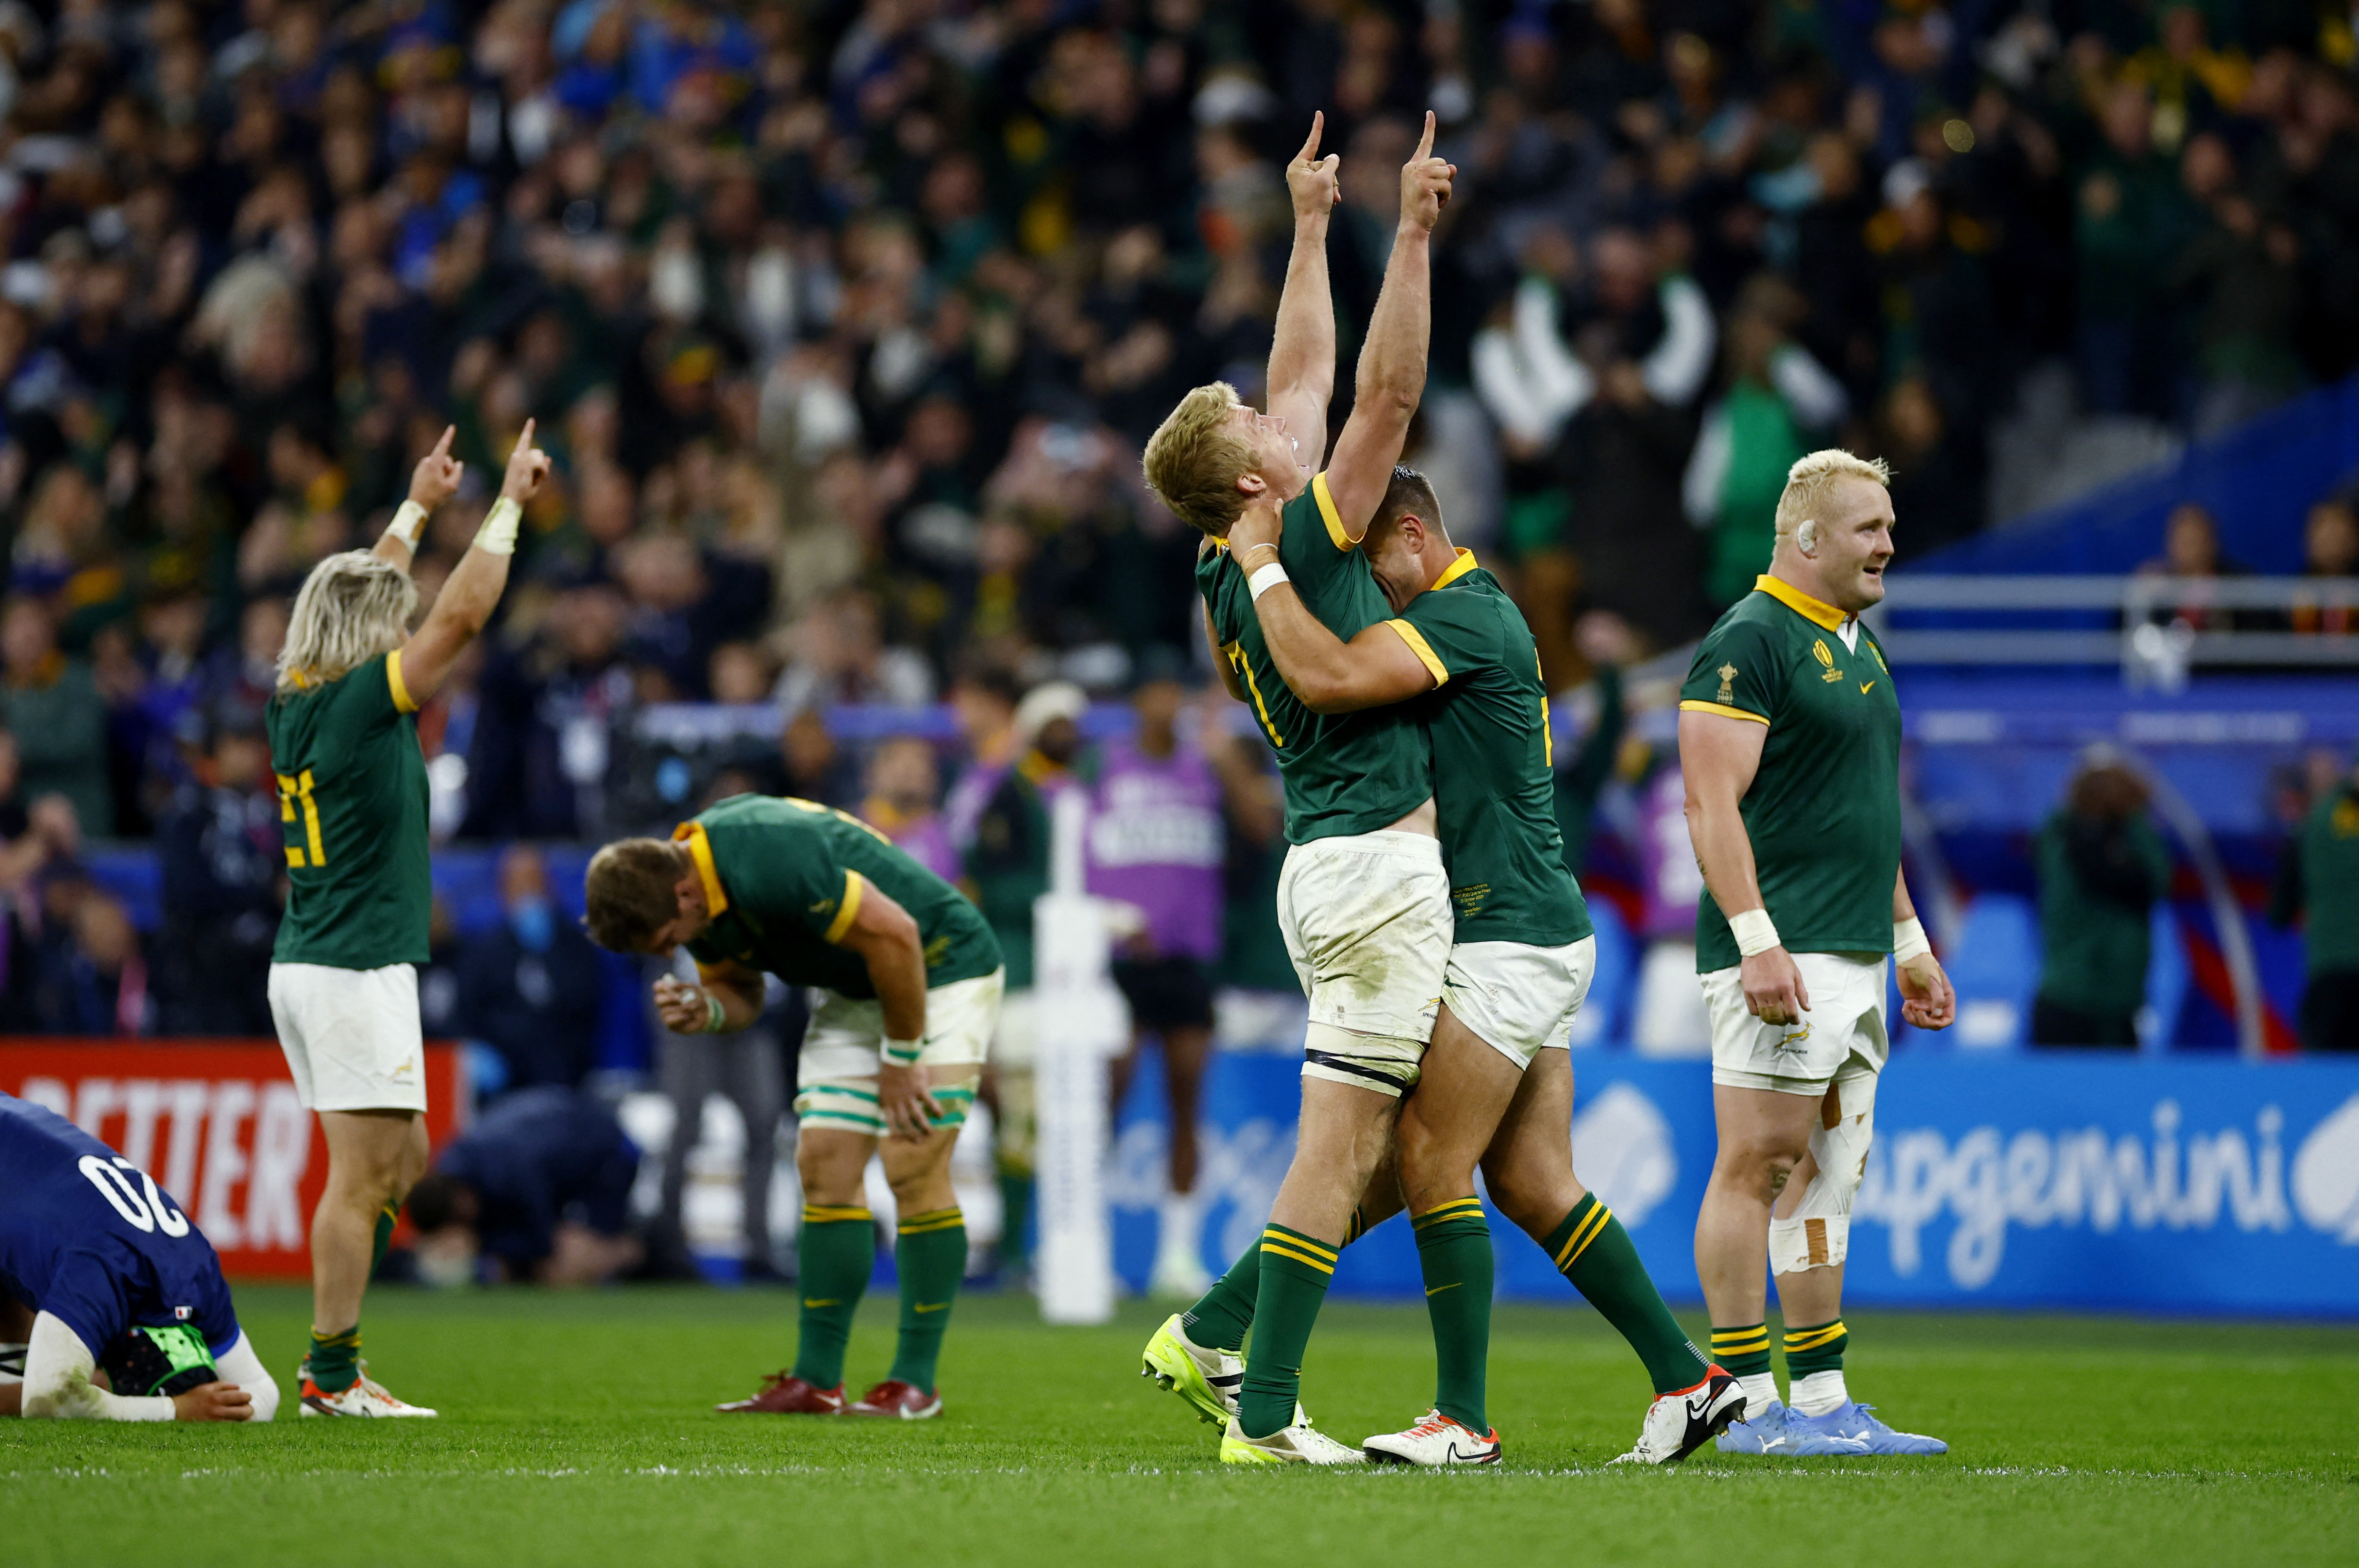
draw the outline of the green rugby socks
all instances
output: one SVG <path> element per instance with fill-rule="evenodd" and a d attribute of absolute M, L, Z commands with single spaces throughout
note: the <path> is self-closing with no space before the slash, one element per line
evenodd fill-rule
<path fill-rule="evenodd" d="M 1824 1415 L 1849 1401 L 1842 1364 L 1849 1338 L 1845 1325 L 1839 1318 L 1827 1324 L 1786 1329 L 1784 1349 L 1792 1408 L 1804 1415 Z"/>
<path fill-rule="evenodd" d="M 1771 1368 L 1770 1335 L 1765 1323 L 1727 1328 L 1716 1326 L 1712 1330 L 1712 1359 L 1737 1380 L 1746 1394 L 1748 1417 L 1759 1418 L 1772 1403 L 1780 1402 Z"/>
<path fill-rule="evenodd" d="M 1485 1413 L 1487 1346 L 1495 1274 L 1492 1238 L 1478 1198 L 1471 1196 L 1448 1201 L 1412 1218 L 1437 1356 L 1436 1410 L 1480 1436 L 1490 1432 Z"/>
<path fill-rule="evenodd" d="M 1259 1276 L 1251 1351 L 1246 1360 L 1236 1417 L 1244 1435 L 1266 1438 L 1291 1423 L 1299 1396 L 1301 1364 L 1336 1263 L 1338 1248 L 1274 1223 L 1266 1227 L 1257 1253 Z"/>
<path fill-rule="evenodd" d="M 853 1315 L 873 1271 L 875 1242 L 872 1213 L 864 1206 L 805 1206 L 798 1246 L 800 1311 L 799 1346 L 793 1373 L 821 1390 L 839 1388 Z"/>
<path fill-rule="evenodd" d="M 929 1393 L 934 1392 L 937 1361 L 952 1305 L 963 1276 L 968 1243 L 962 1211 L 953 1206 L 900 1217 L 896 1251 L 900 1303 L 900 1319 L 896 1357 L 888 1376 Z"/>
<path fill-rule="evenodd" d="M 337 1393 L 351 1388 L 358 1379 L 362 1336 L 358 1324 L 340 1333 L 325 1334 L 314 1327 L 310 1334 L 308 1361 L 310 1380 L 324 1393 Z"/>
<path fill-rule="evenodd" d="M 1235 1350 L 1243 1346 L 1252 1324 L 1259 1285 L 1260 1261 L 1257 1249 L 1244 1253 L 1201 1299 L 1180 1315 L 1185 1337 L 1201 1348 Z M 1347 1247 L 1368 1232 L 1363 1207 L 1356 1206 L 1347 1220 L 1343 1246 Z"/>
<path fill-rule="evenodd" d="M 1707 1375 L 1708 1363 L 1671 1314 L 1647 1271 L 1625 1227 L 1593 1194 L 1586 1194 L 1542 1243 L 1559 1270 L 1625 1338 L 1641 1359 L 1658 1394 L 1691 1388 Z M 1766 1327 L 1762 1338 L 1762 1370 L 1767 1371 Z"/>

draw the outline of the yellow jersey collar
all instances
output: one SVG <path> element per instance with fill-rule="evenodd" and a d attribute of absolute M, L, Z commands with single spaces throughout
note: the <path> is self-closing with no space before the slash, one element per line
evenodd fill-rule
<path fill-rule="evenodd" d="M 1466 547 L 1457 547 L 1453 563 L 1430 585 L 1430 590 L 1441 589 L 1479 568 L 1479 563 L 1472 550 Z"/>
<path fill-rule="evenodd" d="M 687 845 L 705 896 L 709 917 L 716 919 L 728 909 L 729 902 L 717 871 L 706 830 L 701 823 L 691 821 L 678 825 L 673 835 L 674 840 Z"/>
<path fill-rule="evenodd" d="M 1756 591 L 1766 592 L 1799 614 L 1828 631 L 1838 631 L 1850 617 L 1843 612 L 1809 595 L 1788 583 L 1767 574 L 1756 577 Z"/>

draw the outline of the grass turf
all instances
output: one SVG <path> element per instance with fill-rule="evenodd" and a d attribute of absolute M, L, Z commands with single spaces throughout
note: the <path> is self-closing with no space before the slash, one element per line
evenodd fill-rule
<path fill-rule="evenodd" d="M 1678 1473 L 1600 1468 L 1629 1445 L 1647 1391 L 1633 1357 L 1586 1309 L 1502 1308 L 1492 1344 L 1490 1414 L 1506 1440 L 1506 1465 L 1476 1472 L 1239 1470 L 1217 1465 L 1215 1433 L 1136 1374 L 1154 1312 L 1135 1303 L 1104 1330 L 1049 1330 L 1021 1297 L 964 1300 L 944 1357 L 945 1418 L 919 1425 L 709 1414 L 791 1355 L 793 1298 L 785 1292 L 648 1290 L 554 1295 L 521 1291 L 439 1297 L 382 1289 L 368 1304 L 367 1353 L 397 1392 L 446 1411 L 434 1422 L 346 1423 L 283 1418 L 268 1429 L 0 1422 L 0 1533 L 11 1568 L 53 1564 L 685 1563 L 1214 1563 L 1351 1564 L 1411 1559 L 1678 1563 L 2349 1563 L 2359 1471 L 2344 1417 L 2359 1400 L 2359 1332 L 2336 1329 L 2011 1317 L 1852 1314 L 1854 1383 L 1899 1425 L 1948 1437 L 1948 1458 L 1773 1462 L 1702 1454 Z M 1306 1396 L 1324 1429 L 1347 1440 L 1405 1424 L 1430 1398 L 1430 1347 L 1421 1310 L 1335 1303 L 1325 1312 L 1306 1373 Z M 276 1373 L 288 1376 L 304 1343 L 305 1292 L 245 1289 L 241 1316 Z M 852 1381 L 880 1378 L 889 1357 L 892 1303 L 871 1299 L 853 1341 Z"/>

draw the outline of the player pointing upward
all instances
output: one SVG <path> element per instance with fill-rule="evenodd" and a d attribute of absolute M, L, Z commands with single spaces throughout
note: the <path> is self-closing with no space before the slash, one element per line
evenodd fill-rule
<path fill-rule="evenodd" d="M 1387 1148 L 1401 1094 L 1415 1083 L 1434 1021 L 1451 936 L 1448 884 L 1436 836 L 1429 746 L 1413 719 L 1397 707 L 1327 716 L 1306 708 L 1287 687 L 1251 608 L 1257 590 L 1221 543 L 1249 502 L 1280 503 L 1279 557 L 1306 608 L 1346 640 L 1392 612 L 1357 544 L 1382 503 L 1423 386 L 1430 319 L 1430 243 L 1455 170 L 1432 154 L 1431 115 L 1402 177 L 1400 221 L 1358 369 L 1355 406 L 1325 471 L 1318 470 L 1336 351 L 1324 250 L 1339 159 L 1319 157 L 1320 120 L 1288 170 L 1297 228 L 1268 368 L 1268 413 L 1254 412 L 1223 383 L 1192 390 L 1147 443 L 1146 478 L 1174 513 L 1209 537 L 1197 569 L 1212 640 L 1231 694 L 1252 704 L 1284 778 L 1289 849 L 1278 891 L 1279 925 L 1310 1001 L 1299 1144 L 1259 1247 L 1185 1317 L 1167 1323 L 1144 1353 L 1150 1372 L 1199 1386 L 1207 1357 L 1218 1371 L 1251 1314 L 1256 1332 L 1221 1455 L 1228 1463 L 1359 1463 L 1362 1456 L 1296 1421 L 1300 1364 L 1355 1206 Z"/>
<path fill-rule="evenodd" d="M 1798 460 L 1777 505 L 1771 569 L 1702 641 L 1683 689 L 1678 732 L 1691 837 L 1708 891 L 1698 912 L 1698 961 L 1712 1023 L 1718 1154 L 1698 1220 L 1695 1258 L 1713 1325 L 1712 1357 L 1744 1382 L 1749 1416 L 1719 1440 L 1723 1450 L 1779 1454 L 1945 1452 L 1944 1444 L 1896 1433 L 1849 1399 L 1841 1367 L 1848 1336 L 1839 1314 L 1850 1208 L 1868 1152 L 1876 1080 L 1887 1056 L 1886 956 L 1897 961 L 1904 1017 L 1923 1029 L 1948 1026 L 1955 997 L 1920 928 L 1900 870 L 1899 709 L 1881 649 L 1858 615 L 1882 600 L 1894 518 L 1884 466 L 1829 449 Z M 1777 1401 L 1762 1285 L 1765 1241 L 1783 1311 L 1793 1409 Z"/>
<path fill-rule="evenodd" d="M 374 551 L 332 555 L 311 571 L 296 600 L 266 724 L 279 793 L 289 888 L 267 987 L 275 1024 L 302 1104 L 319 1112 L 330 1155 L 328 1181 L 311 1224 L 314 1323 L 300 1392 L 303 1415 L 432 1416 L 435 1411 L 406 1404 L 361 1375 L 359 1314 L 365 1286 L 404 1196 L 426 1167 L 425 1092 L 416 965 L 427 960 L 430 901 L 427 778 L 414 717 L 495 611 L 506 579 L 522 509 L 549 470 L 528 419 L 508 461 L 500 495 L 416 633 L 408 630 L 419 596 L 408 570 L 427 515 L 456 492 L 462 466 L 450 458 L 451 429 L 416 469 L 408 500 Z"/>

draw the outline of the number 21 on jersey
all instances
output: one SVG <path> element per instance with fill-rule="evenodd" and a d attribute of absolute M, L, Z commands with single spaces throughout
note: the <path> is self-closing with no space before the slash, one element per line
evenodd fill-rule
<path fill-rule="evenodd" d="M 307 768 L 298 776 L 276 775 L 280 798 L 282 824 L 292 824 L 298 820 L 299 803 L 306 848 L 290 843 L 286 846 L 288 866 L 298 869 L 325 864 L 319 814 L 314 795 L 313 773 Z"/>

